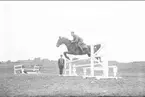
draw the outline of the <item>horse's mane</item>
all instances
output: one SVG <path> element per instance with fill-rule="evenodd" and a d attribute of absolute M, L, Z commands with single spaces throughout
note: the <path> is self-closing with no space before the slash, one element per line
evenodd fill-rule
<path fill-rule="evenodd" d="M 69 39 L 65 37 L 61 37 L 61 38 L 69 41 L 70 42 L 72 41 L 70 40 Z"/>

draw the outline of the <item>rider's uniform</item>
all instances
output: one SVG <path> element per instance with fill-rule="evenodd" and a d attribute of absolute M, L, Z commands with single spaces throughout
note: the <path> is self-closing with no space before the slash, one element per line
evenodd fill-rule
<path fill-rule="evenodd" d="M 85 48 L 84 43 L 82 38 L 77 35 L 74 34 L 73 37 L 73 42 L 76 42 L 78 44 L 82 51 L 83 51 L 83 48 Z"/>

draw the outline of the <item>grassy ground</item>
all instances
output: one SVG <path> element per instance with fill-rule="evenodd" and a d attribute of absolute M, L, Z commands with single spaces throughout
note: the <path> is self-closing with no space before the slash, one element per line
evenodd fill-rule
<path fill-rule="evenodd" d="M 13 64 L 0 64 L 0 96 L 4 97 L 8 96 L 12 97 L 14 96 L 18 97 L 37 96 L 37 97 L 42 96 L 47 96 L 57 96 L 61 97 L 68 96 L 84 96 L 88 97 L 93 96 L 144 96 L 145 94 L 145 79 L 144 64 L 140 65 L 140 68 L 132 65 L 131 66 L 127 65 L 128 66 L 122 64 L 118 66 L 119 68 L 119 76 L 121 76 L 124 78 L 118 80 L 114 79 L 107 79 L 97 80 L 92 78 L 84 79 L 81 77 L 62 77 L 58 76 L 58 71 L 57 64 L 53 64 L 45 65 L 44 66 L 41 70 L 42 74 L 36 75 L 26 75 L 28 74 L 22 75 L 14 75 L 13 72 Z"/>

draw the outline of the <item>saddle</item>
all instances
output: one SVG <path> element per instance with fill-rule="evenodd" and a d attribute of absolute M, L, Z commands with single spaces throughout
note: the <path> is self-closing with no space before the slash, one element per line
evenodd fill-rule
<path fill-rule="evenodd" d="M 82 42 L 79 46 L 78 43 L 74 42 L 76 43 L 72 43 L 76 45 L 76 47 L 78 47 L 84 49 L 88 48 L 88 46 L 84 43 Z"/>
<path fill-rule="evenodd" d="M 88 48 L 86 44 L 85 43 L 81 43 L 80 47 L 81 46 L 83 48 Z"/>

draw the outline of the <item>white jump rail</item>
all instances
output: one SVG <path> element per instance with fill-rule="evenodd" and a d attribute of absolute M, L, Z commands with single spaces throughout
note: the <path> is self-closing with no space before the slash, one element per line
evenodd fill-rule
<path fill-rule="evenodd" d="M 80 61 L 85 60 L 90 60 L 92 58 L 80 58 L 82 59 L 70 60 L 66 60 L 66 63 L 71 63 Z"/>
<path fill-rule="evenodd" d="M 39 68 L 39 66 L 34 66 L 34 68 L 24 68 L 24 70 L 30 70 L 35 71 L 39 71 L 40 66 Z"/>
<path fill-rule="evenodd" d="M 113 71 L 113 76 L 108 76 L 106 77 L 105 75 L 101 76 L 93 76 L 96 77 L 97 79 L 106 78 L 116 78 L 117 80 L 118 76 L 117 78 L 117 73 L 118 69 L 117 66 L 108 66 L 108 69 L 111 69 L 112 67 Z M 87 69 L 91 69 L 91 67 L 84 67 L 83 70 L 84 73 L 83 78 L 90 77 L 90 76 L 86 74 L 87 70 Z M 100 66 L 101 67 L 94 67 L 94 71 L 97 70 L 95 71 L 100 71 L 98 70 L 103 71 L 104 71 L 104 68 Z M 91 77 L 93 77 L 92 75 Z M 120 77 L 119 76 L 119 78 L 120 78 Z"/>
<path fill-rule="evenodd" d="M 24 70 L 22 65 L 14 65 L 14 74 L 17 74 L 17 71 L 21 71 L 22 74 L 24 74 Z"/>
<path fill-rule="evenodd" d="M 23 65 L 14 65 L 14 74 L 17 74 L 17 71 L 21 71 L 21 74 L 26 74 L 25 72 L 26 70 L 30 70 L 30 71 L 26 73 L 29 74 L 36 74 L 40 73 L 40 67 L 38 66 L 34 66 L 34 68 L 23 68 Z M 33 72 L 30 72 L 31 71 Z"/>

